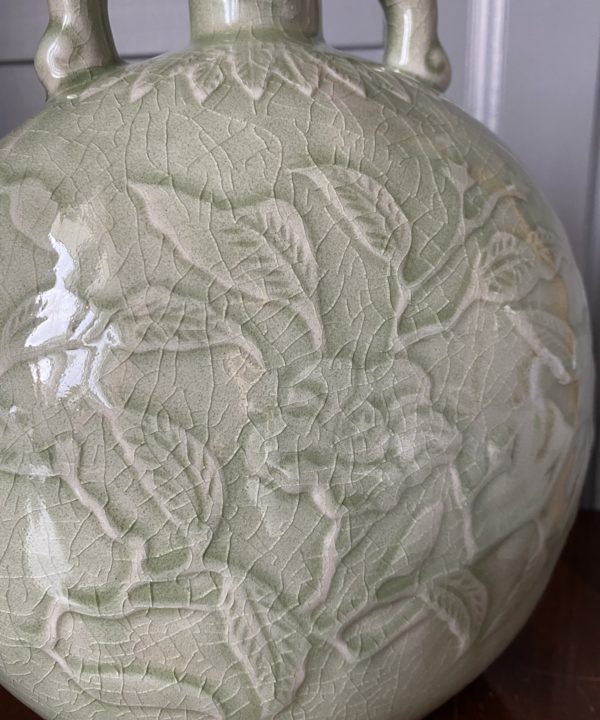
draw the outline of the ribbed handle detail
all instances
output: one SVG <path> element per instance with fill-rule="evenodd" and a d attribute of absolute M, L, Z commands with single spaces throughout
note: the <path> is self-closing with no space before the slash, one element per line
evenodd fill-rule
<path fill-rule="evenodd" d="M 118 65 L 120 60 L 115 47 L 108 17 L 107 0 L 48 0 L 50 17 L 49 24 L 36 53 L 35 65 L 38 76 L 51 97 L 63 94 L 91 80 L 104 69 Z"/>

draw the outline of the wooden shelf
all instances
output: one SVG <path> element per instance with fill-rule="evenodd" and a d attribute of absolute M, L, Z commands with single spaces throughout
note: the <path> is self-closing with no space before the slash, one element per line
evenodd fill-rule
<path fill-rule="evenodd" d="M 600 720 L 600 512 L 582 512 L 578 520 L 544 598 L 525 629 L 505 653 L 486 673 L 450 702 L 426 720 L 567 720 Z M 38 716 L 20 704 L 6 692 L 0 689 L 0 717 L 4 720 L 38 720 Z"/>
<path fill-rule="evenodd" d="M 600 720 L 600 512 L 581 512 L 549 586 L 539 606 L 524 630 L 499 660 L 481 677 L 444 707 L 433 714 L 427 720 Z"/>

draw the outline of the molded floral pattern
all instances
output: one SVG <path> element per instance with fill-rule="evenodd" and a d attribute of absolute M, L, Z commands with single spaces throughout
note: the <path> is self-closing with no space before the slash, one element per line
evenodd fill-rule
<path fill-rule="evenodd" d="M 543 588 L 577 505 L 591 441 L 591 360 L 588 318 L 581 285 L 560 226 L 507 153 L 480 127 L 432 92 L 380 68 L 299 44 L 252 41 L 164 58 L 103 75 L 77 97 L 58 101 L 0 145 L 0 676 L 45 717 L 64 720 L 365 720 L 415 720 L 479 672 L 518 630 Z"/>

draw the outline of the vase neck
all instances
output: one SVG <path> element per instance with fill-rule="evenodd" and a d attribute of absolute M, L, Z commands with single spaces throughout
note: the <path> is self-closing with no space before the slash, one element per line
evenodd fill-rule
<path fill-rule="evenodd" d="M 234 35 L 281 34 L 309 39 L 320 37 L 321 0 L 190 0 L 191 25 L 193 41 L 221 35 Z"/>

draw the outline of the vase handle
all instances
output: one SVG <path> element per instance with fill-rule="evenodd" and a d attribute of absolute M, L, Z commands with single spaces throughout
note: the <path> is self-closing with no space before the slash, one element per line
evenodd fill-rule
<path fill-rule="evenodd" d="M 121 61 L 115 47 L 108 16 L 107 0 L 48 0 L 50 18 L 48 27 L 39 45 L 35 59 L 36 71 L 50 98 L 61 95 L 77 86 L 86 84 L 104 69 L 117 66 Z"/>
<path fill-rule="evenodd" d="M 387 34 L 385 58 L 385 64 L 392 69 L 401 71 L 438 90 L 444 91 L 450 85 L 451 73 L 450 62 L 438 38 L 438 9 L 437 0 L 380 0 L 385 12 L 387 23 Z"/>

